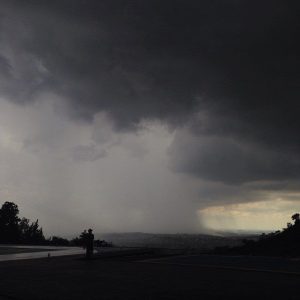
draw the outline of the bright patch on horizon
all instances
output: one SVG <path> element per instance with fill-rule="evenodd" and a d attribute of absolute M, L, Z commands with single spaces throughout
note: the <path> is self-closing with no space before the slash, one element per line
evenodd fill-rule
<path fill-rule="evenodd" d="M 286 227 L 286 223 L 291 221 L 291 215 L 296 212 L 300 212 L 300 201 L 296 201 L 284 200 L 279 198 L 274 200 L 263 201 L 248 203 L 232 204 L 220 206 L 213 206 L 198 210 L 197 214 L 207 228 L 215 230 L 225 230 L 229 231 L 234 230 L 249 230 L 258 231 L 263 230 L 267 231 L 274 230 L 280 230 L 284 227 Z"/>

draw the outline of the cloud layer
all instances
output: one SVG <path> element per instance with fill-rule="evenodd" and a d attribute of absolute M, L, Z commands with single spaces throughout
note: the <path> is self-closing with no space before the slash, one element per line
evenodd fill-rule
<path fill-rule="evenodd" d="M 95 1 L 63 0 L 44 1 L 30 0 L 25 2 L 1 0 L 0 33 L 0 91 L 3 110 L 10 102 L 14 108 L 9 115 L 20 126 L 19 116 L 39 111 L 13 139 L 15 124 L 4 120 L 0 140 L 37 156 L 43 153 L 46 166 L 62 165 L 61 169 L 76 175 L 73 168 L 80 165 L 82 173 L 70 191 L 81 182 L 90 185 L 81 177 L 84 172 L 103 178 L 93 169 L 110 161 L 112 153 L 118 149 L 121 166 L 130 152 L 139 163 L 135 166 L 142 173 L 147 166 L 142 163 L 152 156 L 152 164 L 157 166 L 166 161 L 160 179 L 172 177 L 169 189 L 177 191 L 175 182 L 180 178 L 183 192 L 193 195 L 174 202 L 182 210 L 186 206 L 186 215 L 193 214 L 195 208 L 192 203 L 203 206 L 225 203 L 265 200 L 271 192 L 280 190 L 284 193 L 297 190 L 300 175 L 299 104 L 299 23 L 297 18 L 300 5 L 295 1 L 223 1 L 206 0 L 200 1 L 167 0 L 135 1 Z M 149 146 L 148 135 L 144 132 L 145 124 L 159 128 L 167 135 L 167 147 L 159 133 L 151 137 L 153 145 Z M 49 192 L 60 188 L 60 180 L 53 179 L 53 186 L 49 185 Z M 147 198 L 148 190 L 145 185 L 138 193 L 140 198 Z M 146 207 L 135 212 L 145 218 Z M 160 149 L 164 154 L 158 158 L 154 149 Z M 174 197 L 173 192 L 164 196 L 170 201 Z M 63 190 L 68 188 L 64 185 L 61 189 L 62 195 L 68 198 Z M 50 172 L 54 178 L 57 171 L 54 167 Z M 91 193 L 92 202 L 96 204 L 95 194 Z M 132 169 L 124 162 L 126 171 Z M 128 183 L 131 189 L 137 187 L 132 183 Z M 170 220 L 165 228 L 172 228 Z M 110 175 L 110 166 L 104 169 Z M 115 189 L 123 187 L 120 181 Z M 167 209 L 163 215 L 167 218 Z"/>

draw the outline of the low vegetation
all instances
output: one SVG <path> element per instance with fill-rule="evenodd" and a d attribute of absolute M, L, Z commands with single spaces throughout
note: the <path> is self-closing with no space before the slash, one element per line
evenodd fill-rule
<path fill-rule="evenodd" d="M 15 203 L 11 202 L 5 202 L 0 209 L 0 244 L 20 244 L 43 245 L 66 246 L 84 246 L 87 232 L 83 231 L 80 236 L 70 240 L 57 236 L 53 236 L 47 239 L 45 238 L 42 227 L 40 227 L 38 220 L 32 222 L 28 219 L 24 217 L 22 218 L 19 217 L 19 208 Z M 103 240 L 95 240 L 95 246 L 109 247 L 113 245 Z"/>
<path fill-rule="evenodd" d="M 275 256 L 289 256 L 294 257 L 300 255 L 300 213 L 295 213 L 291 218 L 293 223 L 287 223 L 287 227 L 281 230 L 267 234 L 263 234 L 256 240 L 249 240 L 245 239 L 242 246 L 234 247 L 219 247 L 212 251 L 216 254 L 235 254 L 252 255 Z"/>

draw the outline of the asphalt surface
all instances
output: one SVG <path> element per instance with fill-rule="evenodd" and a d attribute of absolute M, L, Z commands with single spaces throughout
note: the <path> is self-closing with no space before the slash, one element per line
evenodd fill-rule
<path fill-rule="evenodd" d="M 45 246 L 10 246 L 0 245 L 0 262 L 3 261 L 19 260 L 30 259 L 46 258 L 49 256 L 53 257 L 56 256 L 63 256 L 79 254 L 84 254 L 84 249 L 77 247 L 67 247 Z"/>
<path fill-rule="evenodd" d="M 30 253 L 46 251 L 52 251 L 52 249 L 44 249 L 26 248 L 22 248 L 8 247 L 0 246 L 0 255 L 2 258 L 2 255 L 14 254 L 25 253 Z"/>
<path fill-rule="evenodd" d="M 166 264 L 172 264 L 185 266 L 212 267 L 222 269 L 233 269 L 248 271 L 270 272 L 298 274 L 300 275 L 300 259 L 285 258 L 271 257 L 249 256 L 233 256 L 211 255 L 187 255 L 185 256 L 178 256 L 162 258 L 157 258 L 145 260 L 143 262 L 151 263 Z"/>
<path fill-rule="evenodd" d="M 289 273 L 284 270 L 273 272 L 259 270 L 260 257 L 257 264 L 253 270 L 245 270 L 246 263 L 240 258 L 236 261 L 231 257 L 231 264 L 227 261 L 228 266 L 222 266 L 226 260 L 222 257 L 192 256 L 165 258 L 142 257 L 138 256 L 101 258 L 86 262 L 81 256 L 72 256 L 68 257 L 58 257 L 47 259 L 40 259 L 0 262 L 0 299 L 94 299 L 299 299 L 298 293 L 300 285 L 300 273 Z M 273 270 L 277 270 L 275 264 Z"/>

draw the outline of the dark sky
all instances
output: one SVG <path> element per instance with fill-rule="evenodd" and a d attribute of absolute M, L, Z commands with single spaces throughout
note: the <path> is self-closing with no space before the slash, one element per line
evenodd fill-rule
<path fill-rule="evenodd" d="M 100 230 L 163 231 L 195 231 L 203 229 L 207 224 L 201 218 L 201 210 L 227 205 L 281 201 L 274 209 L 274 220 L 281 220 L 285 202 L 291 211 L 300 208 L 298 200 L 300 172 L 299 106 L 299 3 L 295 1 L 200 0 L 98 1 L 90 0 L 28 1 L 0 0 L 0 85 L 2 118 L 0 140 L 3 149 L 10 143 L 16 153 L 11 150 L 2 151 L 2 160 L 9 173 L 2 174 L 4 196 L 19 203 L 31 215 L 42 215 L 50 231 L 55 229 L 53 217 L 60 213 L 64 233 L 73 231 L 66 225 L 70 223 L 76 228 L 89 223 Z M 94 214 L 90 223 L 85 218 L 92 210 Z M 234 209 L 226 206 L 226 219 Z M 28 178 L 22 181 L 21 173 L 28 173 Z M 263 218 L 270 206 L 261 210 Z M 232 221 L 229 227 L 235 228 L 240 226 Z M 21 181 L 24 189 L 15 183 Z"/>

